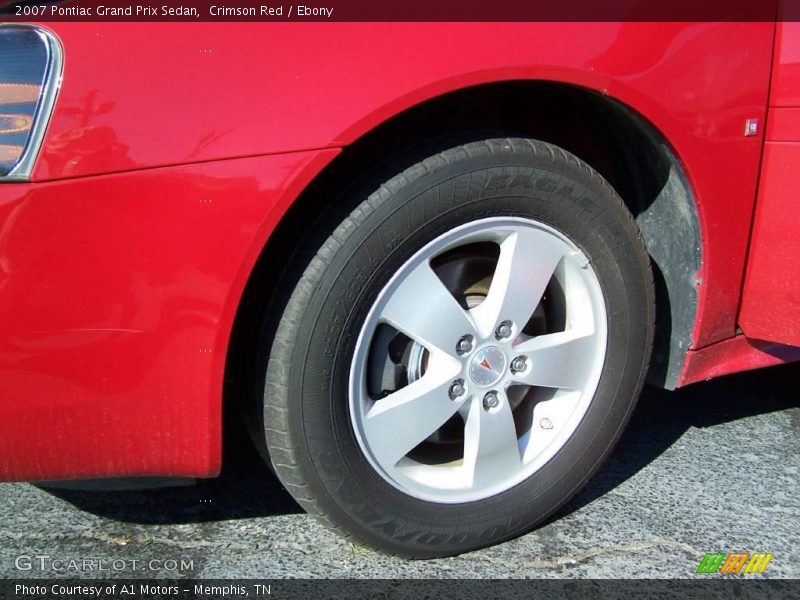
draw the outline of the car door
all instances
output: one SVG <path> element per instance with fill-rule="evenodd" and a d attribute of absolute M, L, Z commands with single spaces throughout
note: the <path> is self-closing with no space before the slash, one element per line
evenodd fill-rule
<path fill-rule="evenodd" d="M 746 337 L 796 346 L 800 346 L 800 197 L 797 192 L 800 188 L 800 22 L 783 22 L 777 24 L 772 81 L 759 188 L 753 225 L 739 324 Z"/>

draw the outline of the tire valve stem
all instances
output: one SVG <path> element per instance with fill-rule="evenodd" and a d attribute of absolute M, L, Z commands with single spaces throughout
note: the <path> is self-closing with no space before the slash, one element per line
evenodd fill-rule
<path fill-rule="evenodd" d="M 582 269 L 588 269 L 590 262 L 588 258 L 584 254 L 580 252 L 573 252 L 572 255 L 576 259 L 578 266 Z"/>
<path fill-rule="evenodd" d="M 553 423 L 549 418 L 545 417 L 540 420 L 540 427 L 545 430 L 549 430 L 553 429 Z"/>

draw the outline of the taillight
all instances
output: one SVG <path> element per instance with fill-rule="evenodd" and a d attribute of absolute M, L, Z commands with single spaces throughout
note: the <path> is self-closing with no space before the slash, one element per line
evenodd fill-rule
<path fill-rule="evenodd" d="M 53 34 L 37 26 L 10 24 L 1 24 L 0 29 L 0 180 L 28 180 L 33 168 L 53 106 L 60 82 L 63 62 L 61 46 Z"/>

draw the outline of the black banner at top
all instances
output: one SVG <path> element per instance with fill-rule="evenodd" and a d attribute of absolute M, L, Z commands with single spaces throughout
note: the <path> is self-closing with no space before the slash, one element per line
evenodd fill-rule
<path fill-rule="evenodd" d="M 312 22 L 336 22 L 399 21 L 422 22 L 581 21 L 795 21 L 800 20 L 800 0 L 370 0 L 265 0 L 40 0 L 0 1 L 0 17 L 4 21 L 172 21 L 195 22 L 232 21 Z"/>

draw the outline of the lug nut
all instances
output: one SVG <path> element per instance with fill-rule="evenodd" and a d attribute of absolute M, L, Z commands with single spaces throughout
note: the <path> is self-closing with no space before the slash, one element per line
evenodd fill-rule
<path fill-rule="evenodd" d="M 553 424 L 552 422 L 549 418 L 545 417 L 540 420 L 540 426 L 542 429 L 549 430 L 553 429 Z"/>
<path fill-rule="evenodd" d="M 518 373 L 524 370 L 526 366 L 526 356 L 516 356 L 512 361 L 510 366 L 512 373 Z"/>
<path fill-rule="evenodd" d="M 512 323 L 509 321 L 502 321 L 498 326 L 495 333 L 497 339 L 503 339 L 508 337 L 511 335 L 512 327 Z"/>
<path fill-rule="evenodd" d="M 452 383 L 449 389 L 449 396 L 451 400 L 455 400 L 457 398 L 461 396 L 465 393 L 465 389 L 463 381 L 459 379 Z"/>
<path fill-rule="evenodd" d="M 473 347 L 473 339 L 471 335 L 463 335 L 459 340 L 456 346 L 457 353 L 461 355 L 469 353 Z"/>
<path fill-rule="evenodd" d="M 500 401 L 498 396 L 495 391 L 489 391 L 485 396 L 483 400 L 483 405 L 486 410 L 489 410 L 495 408 L 499 405 Z"/>

